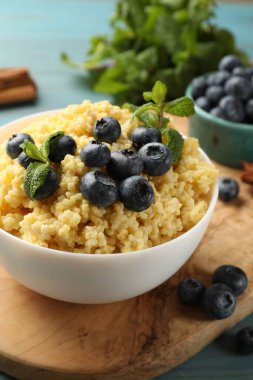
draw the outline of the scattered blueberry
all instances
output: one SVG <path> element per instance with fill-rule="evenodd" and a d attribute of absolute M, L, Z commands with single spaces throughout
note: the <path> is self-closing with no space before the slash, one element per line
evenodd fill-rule
<path fill-rule="evenodd" d="M 101 171 L 92 171 L 87 173 L 81 178 L 80 183 L 80 190 L 84 197 L 86 199 L 93 204 L 99 207 L 107 207 L 112 205 L 118 198 L 118 188 L 114 180 L 107 174 Z"/>
<path fill-rule="evenodd" d="M 144 166 L 143 172 L 151 176 L 159 176 L 165 174 L 171 168 L 173 159 L 172 154 L 168 147 L 161 143 L 150 143 L 145 145 L 139 150 L 138 155 L 143 162 Z"/>
<path fill-rule="evenodd" d="M 227 286 L 223 284 L 212 284 L 203 294 L 202 301 L 202 305 L 204 310 L 210 318 L 219 320 L 220 319 L 224 319 L 230 316 L 234 312 L 236 305 L 236 299 L 232 292 L 232 290 Z"/>
<path fill-rule="evenodd" d="M 207 88 L 207 82 L 205 78 L 203 77 L 196 77 L 192 82 L 192 95 L 194 99 L 196 99 L 200 97 L 205 95 L 205 92 Z"/>
<path fill-rule="evenodd" d="M 109 161 L 111 156 L 111 152 L 107 145 L 103 143 L 93 140 L 89 142 L 82 148 L 80 155 L 81 159 L 85 164 L 86 166 L 91 167 L 102 167 L 107 165 Z"/>
<path fill-rule="evenodd" d="M 63 135 L 63 136 L 57 139 L 51 143 L 50 148 L 49 158 L 52 162 L 59 163 L 64 159 L 66 155 L 71 154 L 69 155 L 74 155 L 76 151 L 77 147 L 77 145 L 75 141 L 71 136 L 67 135 Z"/>
<path fill-rule="evenodd" d="M 237 76 L 233 77 L 232 77 L 226 82 L 225 86 L 225 90 L 228 95 L 231 95 L 237 98 L 242 100 L 246 100 L 249 99 L 253 92 L 253 88 L 251 84 L 247 79 Z"/>
<path fill-rule="evenodd" d="M 26 140 L 33 142 L 35 142 L 34 141 L 31 136 L 25 133 L 19 133 L 17 134 L 13 134 L 8 141 L 6 148 L 7 153 L 10 157 L 14 159 L 17 158 L 22 151 L 22 148 L 19 146 Z"/>
<path fill-rule="evenodd" d="M 130 149 L 125 149 L 121 151 L 112 152 L 109 162 L 106 167 L 109 174 L 114 178 L 118 180 L 122 180 L 128 177 L 141 174 L 143 170 L 143 161 L 135 151 Z"/>
<path fill-rule="evenodd" d="M 206 97 L 202 96 L 202 97 L 197 98 L 195 102 L 197 106 L 204 110 L 208 112 L 209 110 L 210 112 L 211 106 L 211 105 L 209 101 Z"/>
<path fill-rule="evenodd" d="M 236 346 L 239 353 L 244 354 L 249 354 L 253 353 L 253 328 L 251 327 L 246 327 L 244 328 L 243 328 L 237 333 L 236 338 Z"/>
<path fill-rule="evenodd" d="M 230 77 L 230 73 L 227 71 L 220 71 L 209 75 L 207 79 L 208 85 L 211 86 L 221 86 L 223 87 L 225 83 Z"/>
<path fill-rule="evenodd" d="M 105 117 L 96 121 L 96 122 L 93 129 L 93 135 L 96 140 L 100 142 L 105 142 L 110 143 L 110 144 L 114 142 L 120 137 L 121 133 L 121 127 L 119 121 L 112 117 Z"/>
<path fill-rule="evenodd" d="M 142 146 L 151 142 L 162 142 L 161 132 L 156 128 L 149 128 L 142 126 L 141 126 L 134 129 L 133 130 L 130 136 L 130 140 L 132 141 L 134 146 L 136 149 L 140 149 Z"/>
<path fill-rule="evenodd" d="M 227 202 L 228 202 L 234 199 L 238 196 L 239 192 L 239 185 L 237 181 L 232 178 L 227 177 L 223 177 L 219 179 L 219 197 L 222 201 Z"/>
<path fill-rule="evenodd" d="M 191 278 L 185 278 L 179 285 L 177 289 L 177 294 L 181 302 L 186 305 L 194 305 L 200 303 L 203 294 L 205 290 L 205 286 L 202 283 L 195 279 Z"/>
<path fill-rule="evenodd" d="M 44 199 L 48 197 L 54 193 L 58 187 L 59 185 L 59 177 L 54 169 L 50 167 L 49 171 L 44 183 L 38 188 L 34 196 L 35 199 L 38 200 Z"/>
<path fill-rule="evenodd" d="M 212 114 L 214 116 L 221 118 L 223 118 L 223 114 L 220 108 L 218 107 L 213 108 L 210 112 L 210 114 Z"/>
<path fill-rule="evenodd" d="M 241 122 L 243 121 L 245 117 L 245 113 L 242 102 L 234 96 L 228 95 L 221 99 L 219 103 L 219 108 L 220 108 L 225 119 L 235 122 Z"/>
<path fill-rule="evenodd" d="M 23 152 L 21 152 L 18 157 L 18 163 L 23 167 L 26 169 L 29 165 L 31 163 L 36 162 L 34 161 L 36 160 L 32 159 Z"/>
<path fill-rule="evenodd" d="M 238 267 L 231 265 L 224 265 L 218 268 L 217 268 L 212 277 L 212 283 L 221 283 L 227 285 L 232 291 L 235 296 L 239 296 L 240 295 L 244 292 L 248 285 L 248 281 L 246 273 L 241 269 Z"/>
<path fill-rule="evenodd" d="M 241 67 L 242 65 L 241 61 L 237 56 L 233 55 L 227 55 L 222 58 L 219 64 L 219 70 L 223 70 L 227 71 L 232 72 L 235 67 Z"/>
<path fill-rule="evenodd" d="M 246 104 L 245 109 L 246 115 L 249 119 L 249 120 L 253 122 L 253 99 L 249 99 Z"/>
<path fill-rule="evenodd" d="M 143 176 L 135 176 L 129 177 L 122 182 L 121 183 L 119 188 L 120 198 L 125 207 L 133 211 L 139 212 L 148 209 L 154 201 L 154 191 L 152 187 L 148 181 Z"/>
<path fill-rule="evenodd" d="M 215 85 L 213 85 L 208 88 L 206 92 L 206 97 L 210 102 L 212 104 L 216 105 L 221 99 L 225 95 L 224 90 L 221 86 Z"/>

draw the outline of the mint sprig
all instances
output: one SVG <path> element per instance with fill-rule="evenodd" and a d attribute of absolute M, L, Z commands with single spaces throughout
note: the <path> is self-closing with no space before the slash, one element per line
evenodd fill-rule
<path fill-rule="evenodd" d="M 33 200 L 37 190 L 43 185 L 47 176 L 48 175 L 50 166 L 48 162 L 44 163 L 40 162 L 33 162 L 35 163 L 30 163 L 30 164 L 27 169 L 24 181 L 24 189 L 26 194 L 29 199 Z"/>
<path fill-rule="evenodd" d="M 157 81 L 151 91 L 144 92 L 143 97 L 148 102 L 137 108 L 135 106 L 131 108 L 133 113 L 132 119 L 137 118 L 144 123 L 146 127 L 154 127 L 158 128 L 163 136 L 165 136 L 166 143 L 173 155 L 173 164 L 177 164 L 181 158 L 184 141 L 180 133 L 174 129 L 169 127 L 170 120 L 168 116 L 163 114 L 166 112 L 172 115 L 182 117 L 194 115 L 194 104 L 191 98 L 187 97 L 182 97 L 166 103 L 166 97 L 168 90 L 167 86 L 162 81 Z M 130 109 L 129 104 L 128 107 Z"/>
<path fill-rule="evenodd" d="M 50 152 L 51 144 L 64 135 L 65 132 L 59 131 L 50 135 L 45 141 L 42 145 L 40 149 L 31 141 L 25 140 L 23 144 L 20 145 L 26 155 L 37 162 L 29 163 L 24 180 L 24 189 L 26 194 L 29 199 L 33 200 L 36 192 L 44 183 L 49 171 L 50 167 L 50 162 L 48 157 Z"/>

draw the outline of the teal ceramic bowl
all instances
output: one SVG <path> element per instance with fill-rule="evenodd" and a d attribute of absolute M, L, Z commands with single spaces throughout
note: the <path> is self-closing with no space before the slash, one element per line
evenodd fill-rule
<path fill-rule="evenodd" d="M 198 138 L 202 149 L 207 153 L 210 158 L 228 166 L 236 167 L 240 167 L 243 160 L 253 162 L 253 125 L 231 122 L 214 116 L 201 109 L 195 105 L 195 114 L 189 118 L 189 135 Z M 186 91 L 187 96 L 191 97 L 191 85 L 189 85 Z"/>

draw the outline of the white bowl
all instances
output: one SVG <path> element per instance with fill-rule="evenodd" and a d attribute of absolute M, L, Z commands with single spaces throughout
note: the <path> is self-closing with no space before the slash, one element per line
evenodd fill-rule
<path fill-rule="evenodd" d="M 178 271 L 193 253 L 203 236 L 213 213 L 218 195 L 218 188 L 217 183 L 212 193 L 208 210 L 202 219 L 190 230 L 178 237 L 161 245 L 139 251 L 120 254 L 82 254 L 72 253 L 50 249 L 28 243 L 0 229 L 0 261 L 4 268 L 19 282 L 25 286 L 43 295 L 59 300 L 76 303 L 98 304 L 119 301 L 140 295 L 158 286 Z M 0 138 L 1 142 L 14 133 L 18 132 L 31 121 L 39 117 L 56 111 L 38 113 L 15 121 L 0 128 Z M 204 161 L 211 162 L 206 154 L 201 150 Z"/>

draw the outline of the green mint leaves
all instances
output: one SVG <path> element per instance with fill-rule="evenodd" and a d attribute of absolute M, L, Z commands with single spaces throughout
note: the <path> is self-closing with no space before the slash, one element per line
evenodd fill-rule
<path fill-rule="evenodd" d="M 195 113 L 194 108 L 194 104 L 192 100 L 188 97 L 181 97 L 183 98 L 176 99 L 170 102 L 165 104 L 164 109 L 164 111 L 170 113 L 171 115 L 184 117 L 185 116 L 189 116 L 194 114 Z"/>
<path fill-rule="evenodd" d="M 48 162 L 48 158 L 50 151 L 50 145 L 64 135 L 64 132 L 60 131 L 58 131 L 48 137 L 42 145 L 40 149 L 38 149 L 36 145 L 32 142 L 27 140 L 25 140 L 23 144 L 19 146 L 23 149 L 24 153 L 32 159 L 43 163 L 47 163 Z"/>
<path fill-rule="evenodd" d="M 36 146 L 33 142 L 26 140 L 25 140 L 23 144 L 20 145 L 26 155 L 30 157 L 30 158 L 40 162 L 45 163 L 47 162 L 47 157 L 45 157 L 42 153 Z"/>
<path fill-rule="evenodd" d="M 183 146 L 184 144 L 184 140 L 181 134 L 176 130 L 172 128 L 168 128 L 170 129 L 167 129 L 167 136 L 168 140 L 167 145 L 168 147 L 171 151 L 173 155 L 173 164 L 175 164 L 175 165 L 180 161 L 182 153 Z"/>
<path fill-rule="evenodd" d="M 50 163 L 48 157 L 50 152 L 50 148 L 51 144 L 64 135 L 64 132 L 58 131 L 48 137 L 39 150 L 33 142 L 26 140 L 20 146 L 23 150 L 26 155 L 36 162 L 30 163 L 27 169 L 26 174 L 24 180 L 24 188 L 25 192 L 29 199 L 33 200 L 36 192 L 44 183 L 49 171 Z"/>
<path fill-rule="evenodd" d="M 157 81 L 154 86 L 151 92 L 145 92 L 144 91 L 143 96 L 146 101 L 150 101 L 151 100 L 158 105 L 162 105 L 164 103 L 167 93 L 168 90 L 166 85 L 162 82 L 161 81 Z"/>
<path fill-rule="evenodd" d="M 164 111 L 173 115 L 182 117 L 194 115 L 194 102 L 188 97 L 183 97 L 166 103 L 166 97 L 168 90 L 167 86 L 162 81 L 157 81 L 150 92 L 143 92 L 143 96 L 147 103 L 137 108 L 134 106 L 127 105 L 125 106 L 133 112 L 133 118 L 137 118 L 144 123 L 146 127 L 154 127 L 158 128 L 163 136 L 167 135 L 165 139 L 168 147 L 171 151 L 173 155 L 173 164 L 177 164 L 181 158 L 184 141 L 180 133 L 174 129 L 169 127 L 170 119 L 164 115 Z"/>
<path fill-rule="evenodd" d="M 30 164 L 27 169 L 24 181 L 24 189 L 26 194 L 29 199 L 34 200 L 34 197 L 36 192 L 44 183 L 47 176 L 48 175 L 50 166 L 49 163 L 33 162 L 35 163 L 30 163 Z"/>
<path fill-rule="evenodd" d="M 59 131 L 52 134 L 50 135 L 42 145 L 40 149 L 41 152 L 43 156 L 47 159 L 49 155 L 50 151 L 50 148 L 51 144 L 60 138 L 64 135 L 64 132 L 60 131 Z"/>

